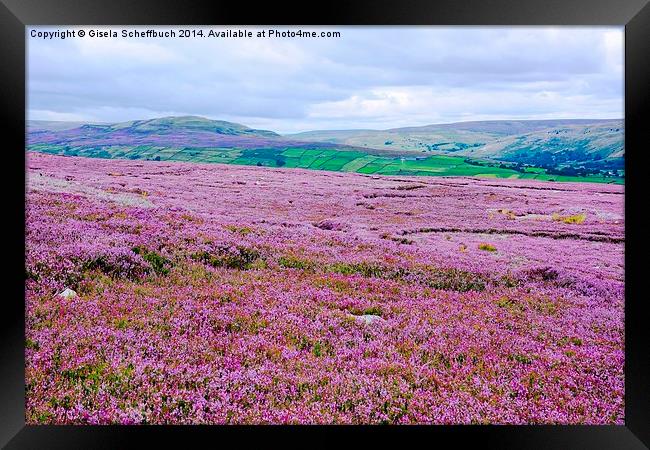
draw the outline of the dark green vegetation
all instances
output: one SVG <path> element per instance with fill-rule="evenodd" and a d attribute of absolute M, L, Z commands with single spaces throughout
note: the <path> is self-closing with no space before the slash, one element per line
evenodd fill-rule
<path fill-rule="evenodd" d="M 379 131 L 374 130 L 323 131 L 298 134 L 290 137 L 233 123 L 186 116 L 111 124 L 89 124 L 74 128 L 42 122 L 30 124 L 28 150 L 58 155 L 116 159 L 216 163 L 353 172 L 371 175 L 462 176 L 533 179 L 552 181 L 585 181 L 623 184 L 624 178 L 623 124 L 616 121 L 521 121 L 471 122 Z"/>
<path fill-rule="evenodd" d="M 146 145 L 133 147 L 120 146 L 104 147 L 71 148 L 55 145 L 40 144 L 29 147 L 33 151 L 58 155 L 141 160 L 170 161 L 178 161 L 202 163 L 216 163 L 325 170 L 362 173 L 372 175 L 458 176 L 477 176 L 481 177 L 534 179 L 550 181 L 585 181 L 623 184 L 623 178 L 619 176 L 606 176 L 592 173 L 580 177 L 578 173 L 554 173 L 553 170 L 519 164 L 482 160 L 475 160 L 463 157 L 441 155 L 396 157 L 372 155 L 361 152 L 327 149 L 271 148 L 249 149 L 217 148 L 172 148 Z"/>
<path fill-rule="evenodd" d="M 140 247 L 133 247 L 133 252 L 142 256 L 145 261 L 147 261 L 155 273 L 159 275 L 167 275 L 172 264 L 170 261 L 157 253 L 152 251 L 149 251 Z"/>
<path fill-rule="evenodd" d="M 195 260 L 207 264 L 213 267 L 223 267 L 242 270 L 250 269 L 255 261 L 259 259 L 261 255 L 257 250 L 248 248 L 243 246 L 237 246 L 233 248 L 225 246 L 219 247 L 213 252 L 203 251 L 198 252 L 191 257 Z"/>
<path fill-rule="evenodd" d="M 466 157 L 474 160 L 501 161 L 523 174 L 526 168 L 542 168 L 545 174 L 573 177 L 600 176 L 607 178 L 624 178 L 624 126 L 621 120 L 534 120 L 529 121 L 497 121 L 467 122 L 382 130 L 316 131 L 296 134 L 291 138 L 311 142 L 324 142 L 357 146 L 368 148 L 382 148 L 406 154 L 441 154 Z"/>
<path fill-rule="evenodd" d="M 379 263 L 366 261 L 354 262 L 337 262 L 326 264 L 320 264 L 315 261 L 299 258 L 289 254 L 278 259 L 278 263 L 281 267 L 312 272 L 333 273 L 344 275 L 356 275 L 369 278 L 378 278 L 392 280 L 399 280 L 416 283 L 420 283 L 432 288 L 444 290 L 452 290 L 464 292 L 469 291 L 483 291 L 489 283 L 511 287 L 517 285 L 517 280 L 506 277 L 499 279 L 490 279 L 484 275 L 453 268 L 444 269 L 425 265 L 411 268 L 401 267 L 397 268 L 389 267 Z M 367 312 L 363 314 L 372 314 Z"/>

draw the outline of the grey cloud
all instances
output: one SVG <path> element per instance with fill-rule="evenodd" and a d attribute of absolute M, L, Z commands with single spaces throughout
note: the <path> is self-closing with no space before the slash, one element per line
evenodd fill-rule
<path fill-rule="evenodd" d="M 623 117 L 622 28 L 505 27 L 501 28 L 447 27 L 339 27 L 343 37 L 330 39 L 228 40 L 143 40 L 113 39 L 97 41 L 72 39 L 47 41 L 28 38 L 28 107 L 30 118 L 74 117 L 105 121 L 132 120 L 134 113 L 151 117 L 168 113 L 193 114 L 242 122 L 250 126 L 266 126 L 282 132 L 330 128 L 388 127 L 480 118 L 599 117 Z M 371 102 L 395 92 L 396 112 Z M 432 112 L 421 99 L 428 99 L 439 108 Z M 353 100 L 366 103 L 363 110 L 355 109 Z M 464 97 L 455 101 L 448 96 L 455 92 Z M 327 110 L 333 114 L 313 114 Z"/>

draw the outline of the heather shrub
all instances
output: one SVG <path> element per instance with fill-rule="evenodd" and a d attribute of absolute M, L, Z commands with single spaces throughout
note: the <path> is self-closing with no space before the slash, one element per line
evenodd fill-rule
<path fill-rule="evenodd" d="M 382 239 L 391 240 L 398 243 L 408 245 L 410 245 L 414 243 L 414 241 L 404 237 L 395 237 L 393 236 L 389 233 L 382 233 L 380 236 Z"/>
<path fill-rule="evenodd" d="M 530 298 L 527 300 L 529 306 L 535 311 L 541 314 L 546 315 L 555 315 L 558 310 L 558 303 L 550 299 L 544 298 Z"/>
<path fill-rule="evenodd" d="M 90 258 L 83 261 L 81 267 L 82 272 L 93 271 L 98 271 L 114 278 L 124 278 L 132 280 L 136 280 L 141 278 L 149 272 L 150 267 L 143 258 L 132 252 L 127 252 L 119 250 L 114 250 Z"/>
<path fill-rule="evenodd" d="M 311 261 L 304 259 L 299 258 L 291 255 L 285 255 L 287 256 L 282 256 L 278 259 L 278 263 L 281 267 L 288 268 L 304 270 L 311 270 L 315 268 L 315 263 Z"/>
<path fill-rule="evenodd" d="M 500 308 L 502 308 L 512 313 L 519 313 L 523 312 L 524 308 L 523 306 L 507 296 L 503 296 L 496 301 L 496 305 Z"/>
<path fill-rule="evenodd" d="M 382 311 L 379 307 L 373 306 L 374 307 L 367 308 L 363 310 L 363 314 L 366 315 L 375 315 L 380 316 L 382 315 Z"/>
<path fill-rule="evenodd" d="M 317 222 L 313 223 L 313 227 L 314 226 L 323 230 L 332 231 L 345 231 L 349 229 L 349 225 L 338 222 L 331 220 L 327 219 Z"/>
<path fill-rule="evenodd" d="M 398 186 L 394 189 L 399 190 L 411 190 L 420 189 L 426 187 L 425 185 L 400 185 L 402 186 Z"/>
<path fill-rule="evenodd" d="M 548 267 L 541 267 L 535 268 L 528 270 L 526 274 L 528 279 L 532 281 L 552 281 L 557 279 L 559 275 L 558 271 L 552 268 L 547 266 Z"/>
<path fill-rule="evenodd" d="M 362 261 L 364 262 L 351 263 L 337 262 L 327 266 L 327 271 L 347 275 L 360 275 L 365 277 L 388 278 L 397 278 L 398 276 L 399 269 L 394 269 L 375 263 Z"/>
<path fill-rule="evenodd" d="M 94 364 L 86 364 L 70 369 L 63 370 L 61 373 L 61 377 L 69 383 L 73 385 L 81 385 L 82 389 L 87 392 L 96 392 L 104 380 L 104 375 L 107 369 L 107 365 L 101 362 Z"/>
<path fill-rule="evenodd" d="M 503 275 L 498 279 L 496 284 L 501 285 L 507 287 L 515 287 L 519 285 L 519 281 L 516 276 L 509 273 L 508 273 L 504 275 Z"/>
<path fill-rule="evenodd" d="M 230 225 L 226 225 L 225 228 L 229 231 L 245 236 L 253 232 L 253 231 L 250 227 L 244 226 Z"/>
<path fill-rule="evenodd" d="M 150 265 L 139 255 L 126 248 L 112 247 L 84 243 L 80 244 L 75 243 L 59 249 L 59 255 L 49 254 L 42 254 L 38 261 L 28 256 L 26 263 L 26 278 L 47 285 L 51 288 L 57 290 L 68 287 L 76 290 L 82 281 L 93 274 L 102 274 L 114 279 L 122 279 L 137 280 L 148 274 L 151 269 Z"/>
<path fill-rule="evenodd" d="M 82 279 L 83 275 L 81 267 L 80 257 L 71 252 L 73 254 L 67 254 L 61 257 L 51 253 L 43 253 L 38 260 L 28 255 L 26 262 L 26 280 L 56 289 L 61 288 L 65 286 L 74 288 Z"/>
<path fill-rule="evenodd" d="M 218 246 L 214 252 L 200 251 L 193 255 L 193 259 L 204 263 L 214 267 L 224 267 L 232 269 L 246 270 L 252 268 L 254 262 L 258 260 L 261 256 L 260 252 L 255 249 L 243 246 L 224 246 Z"/>
<path fill-rule="evenodd" d="M 435 289 L 447 290 L 464 292 L 469 291 L 481 291 L 485 289 L 487 280 L 485 277 L 479 274 L 454 268 L 428 268 L 424 274 L 426 285 Z"/>
<path fill-rule="evenodd" d="M 27 337 L 25 344 L 25 348 L 29 349 L 38 350 L 40 349 L 40 347 L 39 343 L 28 338 Z"/>
<path fill-rule="evenodd" d="M 155 273 L 159 275 L 167 275 L 169 272 L 171 266 L 173 265 L 171 261 L 157 253 L 153 251 L 148 251 L 147 249 L 139 247 L 135 247 L 132 249 L 135 254 L 141 255 L 144 260 L 147 261 Z"/>
<path fill-rule="evenodd" d="M 528 365 L 532 363 L 532 358 L 526 355 L 517 353 L 509 355 L 508 359 L 512 361 L 515 361 L 519 363 Z"/>
<path fill-rule="evenodd" d="M 124 318 L 121 318 L 115 321 L 115 327 L 120 330 L 123 330 L 127 328 L 128 326 L 128 320 Z"/>
<path fill-rule="evenodd" d="M 454 268 L 442 268 L 426 266 L 412 268 L 404 267 L 390 267 L 378 263 L 361 261 L 356 263 L 349 263 L 337 262 L 326 266 L 326 271 L 348 275 L 361 275 L 361 276 L 419 283 L 435 289 L 465 292 L 473 290 L 478 291 L 484 290 L 489 280 L 484 275 Z"/>

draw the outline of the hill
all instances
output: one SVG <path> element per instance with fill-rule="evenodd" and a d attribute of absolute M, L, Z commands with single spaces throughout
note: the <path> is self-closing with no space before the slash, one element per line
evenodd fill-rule
<path fill-rule="evenodd" d="M 138 120 L 110 125 L 85 125 L 81 128 L 102 130 L 110 132 L 125 131 L 130 133 L 153 134 L 168 134 L 181 131 L 190 132 L 201 132 L 214 133 L 220 135 L 245 136 L 274 137 L 280 137 L 277 133 L 270 131 L 253 129 L 243 125 L 231 122 L 209 119 L 197 116 L 182 116 L 178 117 L 166 117 L 147 120 Z"/>
<path fill-rule="evenodd" d="M 80 127 L 87 122 L 61 121 L 33 120 L 27 122 L 28 129 L 32 133 L 42 131 L 59 131 L 72 129 Z"/>
<path fill-rule="evenodd" d="M 564 165 L 571 167 L 587 165 L 604 169 L 617 168 L 622 170 L 624 159 L 624 125 L 622 120 L 571 119 L 567 120 L 497 121 L 466 122 L 380 130 L 357 130 L 313 131 L 290 135 L 292 139 L 352 145 L 364 148 L 389 148 L 397 152 L 414 153 L 451 154 L 554 168 Z"/>
<path fill-rule="evenodd" d="M 458 130 L 473 132 L 480 132 L 507 135 L 522 134 L 551 128 L 581 125 L 587 125 L 612 122 L 612 120 L 606 119 L 597 120 L 593 119 L 551 119 L 549 120 L 504 120 L 482 121 L 473 121 L 431 125 L 427 125 L 419 127 L 407 127 L 391 129 L 390 131 L 404 132 L 415 131 Z"/>
<path fill-rule="evenodd" d="M 293 146 L 314 146 L 282 136 L 272 131 L 255 129 L 237 123 L 208 119 L 196 116 L 183 116 L 181 117 L 166 117 L 147 120 L 139 120 L 110 124 L 67 122 L 28 121 L 28 146 L 48 146 L 52 148 L 58 147 L 66 151 L 107 150 L 116 146 L 129 146 L 134 147 L 146 145 L 177 148 L 194 147 L 210 148 L 214 147 L 233 148 L 271 148 Z M 351 148 L 342 144 L 326 144 L 328 148 Z"/>
<path fill-rule="evenodd" d="M 536 130 L 525 134 L 511 135 L 486 144 L 480 147 L 462 149 L 457 153 L 468 156 L 526 163 L 539 166 L 550 166 L 562 164 L 572 165 L 579 164 L 590 166 L 599 165 L 606 165 L 613 168 L 623 167 L 624 157 L 623 125 L 621 121 L 586 124 L 582 125 L 574 124 Z"/>
<path fill-rule="evenodd" d="M 272 131 L 254 129 L 240 124 L 191 116 L 181 116 L 107 124 L 77 124 L 28 122 L 28 150 L 57 155 L 118 159 L 174 161 L 303 168 L 383 175 L 474 176 L 508 178 L 530 178 L 564 181 L 622 182 L 624 171 L 623 124 L 619 121 L 499 121 L 433 125 L 385 130 L 355 130 L 319 131 L 282 136 Z"/>

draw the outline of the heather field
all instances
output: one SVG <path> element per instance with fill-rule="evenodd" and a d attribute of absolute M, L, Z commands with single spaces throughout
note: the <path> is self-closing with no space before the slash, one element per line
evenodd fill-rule
<path fill-rule="evenodd" d="M 282 168 L 64 157 L 31 152 L 27 153 L 26 238 L 26 421 L 31 424 L 259 424 L 273 423 L 508 424 L 551 423 L 622 424 L 624 420 L 624 185 L 458 177 L 400 177 Z"/>

